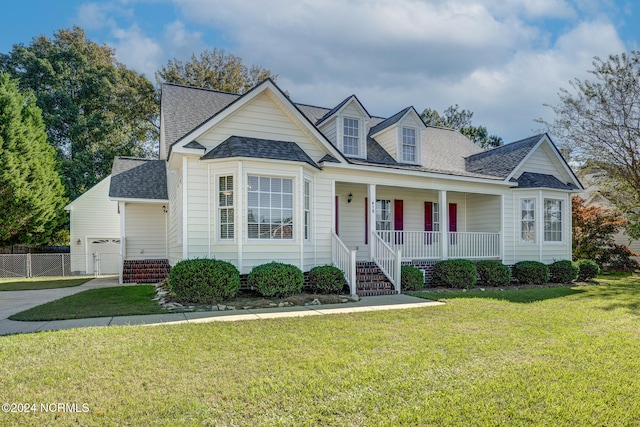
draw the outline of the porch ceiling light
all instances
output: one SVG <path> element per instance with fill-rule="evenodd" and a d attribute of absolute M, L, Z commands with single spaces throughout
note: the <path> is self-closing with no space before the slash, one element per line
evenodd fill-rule
<path fill-rule="evenodd" d="M 348 203 L 352 203 L 351 202 L 353 198 L 353 197 L 352 193 L 349 193 L 347 200 Z"/>

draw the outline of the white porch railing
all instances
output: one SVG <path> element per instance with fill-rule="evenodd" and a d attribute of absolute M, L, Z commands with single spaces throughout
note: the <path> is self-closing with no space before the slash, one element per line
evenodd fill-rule
<path fill-rule="evenodd" d="M 387 277 L 394 286 L 397 293 L 401 293 L 401 268 L 402 250 L 395 250 L 377 234 L 373 233 L 374 256 L 373 260 Z"/>
<path fill-rule="evenodd" d="M 449 258 L 480 259 L 493 258 L 497 258 L 501 256 L 500 249 L 500 233 L 474 232 L 448 232 L 448 252 Z"/>
<path fill-rule="evenodd" d="M 350 251 L 348 248 L 334 232 L 332 235 L 332 261 L 335 266 L 343 271 L 346 280 L 349 286 L 351 295 L 355 295 L 357 293 L 356 286 L 356 251 L 354 250 Z"/>
<path fill-rule="evenodd" d="M 407 231 L 375 231 L 393 251 L 402 250 L 403 260 L 428 259 L 442 259 L 441 232 Z M 479 259 L 492 258 L 497 258 L 501 256 L 500 247 L 500 233 L 474 232 L 448 232 L 447 250 L 449 258 Z"/>
<path fill-rule="evenodd" d="M 402 250 L 403 259 L 437 259 L 441 258 L 441 236 L 440 232 L 408 231 L 375 231 L 393 250 Z"/>

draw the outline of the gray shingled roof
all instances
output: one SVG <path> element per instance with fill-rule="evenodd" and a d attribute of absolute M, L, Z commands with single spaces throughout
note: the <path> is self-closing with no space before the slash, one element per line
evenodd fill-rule
<path fill-rule="evenodd" d="M 514 142 L 480 153 L 470 156 L 466 158 L 466 170 L 470 172 L 499 177 L 505 179 L 515 169 L 545 134 L 541 134 L 518 141 Z"/>
<path fill-rule="evenodd" d="M 573 190 L 577 188 L 572 184 L 567 184 L 560 181 L 559 179 L 552 175 L 529 172 L 524 172 L 521 176 L 514 181 L 518 183 L 518 188 L 548 188 L 566 190 Z"/>
<path fill-rule="evenodd" d="M 155 160 L 121 157 L 114 158 L 109 192 L 109 196 L 114 198 L 137 199 L 151 199 L 168 200 L 166 166 L 166 161 L 162 160 Z"/>
<path fill-rule="evenodd" d="M 384 120 L 369 130 L 369 135 L 373 135 L 398 122 L 408 111 L 412 109 L 412 107 L 407 107 L 394 115 Z"/>
<path fill-rule="evenodd" d="M 236 136 L 231 136 L 220 144 L 211 150 L 202 157 L 203 160 L 210 159 L 237 157 L 261 158 L 302 162 L 307 163 L 319 169 L 319 167 L 297 144 L 293 142 L 262 139 Z"/>
<path fill-rule="evenodd" d="M 165 83 L 162 86 L 162 110 L 164 117 L 163 121 L 167 154 L 171 145 L 218 113 L 241 96 L 239 95 L 180 85 Z"/>
<path fill-rule="evenodd" d="M 358 99 L 355 94 L 352 94 L 326 113 L 325 115 L 315 122 L 311 122 L 317 126 L 327 119 L 332 116 L 338 111 L 353 97 L 367 115 L 367 116 L 371 117 L 370 116 L 366 109 Z"/>
<path fill-rule="evenodd" d="M 202 149 L 206 150 L 206 147 L 196 141 L 192 141 L 185 145 L 184 144 L 184 148 L 197 149 Z"/>
<path fill-rule="evenodd" d="M 328 154 L 326 154 L 318 161 L 320 162 L 324 162 L 337 163 L 341 163 L 336 158 Z"/>

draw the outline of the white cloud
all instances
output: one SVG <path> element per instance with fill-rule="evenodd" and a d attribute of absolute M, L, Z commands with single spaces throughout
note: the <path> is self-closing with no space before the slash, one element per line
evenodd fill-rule
<path fill-rule="evenodd" d="M 159 69 L 159 65 L 164 61 L 164 53 L 159 43 L 147 36 L 134 24 L 129 29 L 115 28 L 112 30 L 112 34 L 116 41 L 113 45 L 115 47 L 117 59 L 128 67 L 146 75 L 149 80 L 153 81 L 155 72 Z"/>

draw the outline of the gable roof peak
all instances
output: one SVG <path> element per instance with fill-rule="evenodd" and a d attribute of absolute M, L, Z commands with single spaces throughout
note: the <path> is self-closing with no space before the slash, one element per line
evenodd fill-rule
<path fill-rule="evenodd" d="M 351 101 L 355 101 L 369 119 L 372 117 L 365 108 L 359 100 L 355 94 L 352 94 L 346 98 L 328 112 L 314 124 L 317 126 L 336 114 L 337 113 L 342 110 L 343 107 Z"/>

